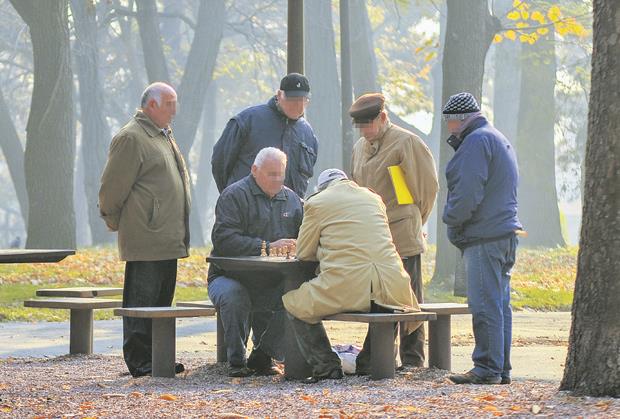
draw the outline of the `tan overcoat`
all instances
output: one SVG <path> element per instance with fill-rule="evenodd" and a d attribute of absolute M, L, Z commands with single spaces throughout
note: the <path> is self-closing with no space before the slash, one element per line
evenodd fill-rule
<path fill-rule="evenodd" d="M 414 256 L 424 252 L 426 245 L 422 230 L 433 208 L 438 190 L 438 179 L 434 160 L 430 151 L 424 142 L 414 134 L 393 124 L 388 122 L 376 138 L 370 141 L 362 137 L 356 143 L 353 151 L 351 167 L 353 180 L 360 185 L 368 188 L 380 195 L 387 208 L 387 214 L 396 249 L 401 257 Z M 388 171 L 388 166 L 401 166 L 408 187 L 414 199 L 414 204 L 398 205 L 395 193 Z"/>
<path fill-rule="evenodd" d="M 384 307 L 409 311 L 420 311 L 416 299 L 411 290 L 409 277 L 405 270 L 393 244 L 387 221 L 384 205 L 379 196 L 349 180 L 335 180 L 325 190 L 310 197 L 304 205 L 304 215 L 297 243 L 297 256 L 300 260 L 319 261 L 320 271 L 317 277 L 303 284 L 299 289 L 288 292 L 283 297 L 284 307 L 295 317 L 309 323 L 318 323 L 323 317 L 342 312 L 369 312 L 371 300 Z M 414 330 L 420 323 L 411 323 L 410 330 Z"/>
<path fill-rule="evenodd" d="M 99 194 L 99 205 L 101 216 L 112 231 L 118 231 L 118 244 L 121 261 L 149 261 L 173 259 L 187 257 L 189 249 L 189 212 L 191 205 L 188 174 L 183 158 L 170 132 L 169 139 L 143 112 L 138 111 L 131 121 L 122 128 L 112 141 L 107 162 L 102 176 Z"/>

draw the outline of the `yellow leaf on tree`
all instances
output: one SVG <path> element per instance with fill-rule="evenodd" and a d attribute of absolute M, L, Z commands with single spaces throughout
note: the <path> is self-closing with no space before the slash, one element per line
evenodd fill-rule
<path fill-rule="evenodd" d="M 526 10 L 522 10 L 521 13 L 521 17 L 524 19 L 529 19 L 530 15 L 528 11 Z"/>
<path fill-rule="evenodd" d="M 493 43 L 499 43 L 503 40 L 503 36 L 499 34 L 496 34 L 493 39 Z"/>
<path fill-rule="evenodd" d="M 521 34 L 519 37 L 519 40 L 523 43 L 525 43 L 529 41 L 529 35 L 525 34 Z"/>
<path fill-rule="evenodd" d="M 509 13 L 508 13 L 506 17 L 511 20 L 519 20 L 521 15 L 520 14 L 518 11 L 513 11 Z"/>
<path fill-rule="evenodd" d="M 526 28 L 530 26 L 528 23 L 522 22 L 518 22 L 516 25 L 517 28 Z"/>
<path fill-rule="evenodd" d="M 534 11 L 531 15 L 531 20 L 533 20 L 539 22 L 540 24 L 544 24 L 545 22 L 545 16 L 539 11 Z"/>
<path fill-rule="evenodd" d="M 510 30 L 505 33 L 505 37 L 511 40 L 516 40 L 516 32 L 514 30 Z"/>
<path fill-rule="evenodd" d="M 537 31 L 537 33 L 541 35 L 545 35 L 548 34 L 549 30 L 548 28 L 538 28 Z"/>
<path fill-rule="evenodd" d="M 518 7 L 523 1 L 524 0 L 513 0 L 513 6 L 512 4 L 513 9 L 514 7 Z"/>
<path fill-rule="evenodd" d="M 555 22 L 559 20 L 561 16 L 561 12 L 560 8 L 556 5 L 553 5 L 553 6 L 549 8 L 547 15 L 550 19 L 551 21 Z"/>

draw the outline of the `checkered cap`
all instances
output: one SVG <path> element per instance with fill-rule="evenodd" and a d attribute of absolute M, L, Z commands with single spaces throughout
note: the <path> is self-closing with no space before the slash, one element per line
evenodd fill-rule
<path fill-rule="evenodd" d="M 445 116 L 449 118 L 448 115 L 460 116 L 480 111 L 480 108 L 474 96 L 467 92 L 463 92 L 451 96 L 444 107 L 442 112 Z"/>

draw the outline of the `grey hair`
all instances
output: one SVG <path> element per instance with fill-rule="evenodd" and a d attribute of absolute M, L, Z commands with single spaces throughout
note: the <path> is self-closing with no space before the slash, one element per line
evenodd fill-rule
<path fill-rule="evenodd" d="M 149 100 L 155 100 L 157 104 L 161 106 L 161 96 L 163 92 L 174 92 L 174 89 L 169 85 L 165 83 L 161 82 L 155 82 L 146 87 L 142 95 L 141 102 L 141 108 L 145 108 L 148 104 Z"/>
<path fill-rule="evenodd" d="M 277 160 L 285 164 L 287 163 L 287 155 L 279 149 L 274 147 L 267 147 L 260 150 L 256 156 L 253 164 L 258 167 L 261 167 L 265 161 L 270 160 Z"/>

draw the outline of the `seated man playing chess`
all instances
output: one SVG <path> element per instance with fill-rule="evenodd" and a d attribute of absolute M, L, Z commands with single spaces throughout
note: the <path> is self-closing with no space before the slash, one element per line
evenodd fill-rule
<path fill-rule="evenodd" d="M 212 256 L 282 256 L 294 249 L 303 215 L 303 207 L 300 198 L 290 189 L 283 185 L 285 177 L 287 156 L 277 148 L 269 147 L 261 150 L 257 155 L 251 169 L 251 174 L 224 189 L 217 202 L 215 212 L 215 222 L 212 232 Z M 236 278 L 210 264 L 208 276 L 208 293 L 222 320 L 227 347 L 228 375 L 232 377 L 244 377 L 252 374 L 263 375 L 272 375 L 280 373 L 273 359 L 283 359 L 282 341 L 284 330 L 284 312 L 281 299 L 283 286 L 278 278 Z M 246 346 L 252 328 L 253 351 L 246 360 Z"/>

